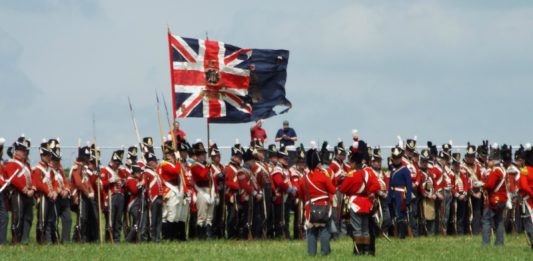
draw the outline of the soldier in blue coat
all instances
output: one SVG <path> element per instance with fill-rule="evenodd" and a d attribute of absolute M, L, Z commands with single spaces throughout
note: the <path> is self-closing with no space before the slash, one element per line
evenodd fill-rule
<path fill-rule="evenodd" d="M 403 151 L 399 145 L 391 149 L 392 164 L 393 164 L 390 176 L 389 191 L 389 204 L 392 203 L 395 213 L 395 218 L 400 238 L 405 238 L 407 231 L 407 217 L 408 207 L 411 201 L 412 189 L 411 173 L 408 168 L 402 165 L 402 159 Z"/>

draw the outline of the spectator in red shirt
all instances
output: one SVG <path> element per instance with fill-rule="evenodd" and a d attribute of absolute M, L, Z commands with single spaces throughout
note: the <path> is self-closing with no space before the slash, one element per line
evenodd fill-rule
<path fill-rule="evenodd" d="M 265 130 L 262 127 L 263 120 L 257 120 L 250 130 L 251 134 L 251 139 L 252 141 L 257 140 L 261 141 L 261 143 L 265 143 L 267 139 L 267 135 Z"/>
<path fill-rule="evenodd" d="M 180 128 L 180 123 L 176 120 L 174 123 L 174 128 L 172 131 L 172 132 L 176 138 L 177 142 L 186 141 L 186 133 L 182 130 Z M 170 132 L 169 133 L 170 135 Z"/>

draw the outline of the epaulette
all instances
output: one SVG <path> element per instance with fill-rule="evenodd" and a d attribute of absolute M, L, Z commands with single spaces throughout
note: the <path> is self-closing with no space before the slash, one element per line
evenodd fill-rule
<path fill-rule="evenodd" d="M 169 161 L 163 160 L 160 162 L 160 166 L 163 167 L 171 163 L 167 162 Z"/>
<path fill-rule="evenodd" d="M 523 167 L 520 172 L 522 176 L 523 175 L 527 175 L 526 176 L 528 175 L 528 171 L 527 167 Z"/>
<path fill-rule="evenodd" d="M 353 177 L 353 176 L 356 171 L 357 170 L 352 170 L 350 171 L 344 176 L 349 177 Z"/>

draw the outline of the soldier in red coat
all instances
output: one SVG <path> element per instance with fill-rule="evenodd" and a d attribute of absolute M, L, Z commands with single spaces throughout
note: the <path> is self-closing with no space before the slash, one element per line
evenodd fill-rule
<path fill-rule="evenodd" d="M 10 204 L 12 213 L 12 242 L 16 243 L 20 242 L 24 243 L 28 243 L 31 226 L 33 219 L 33 210 L 34 198 L 33 198 L 36 188 L 32 183 L 30 166 L 28 162 L 28 156 L 30 148 L 30 141 L 22 135 L 15 142 L 13 146 L 15 151 L 12 159 L 5 164 L 4 169 L 4 175 L 5 182 L 10 184 L 11 198 Z"/>
<path fill-rule="evenodd" d="M 38 243 L 52 243 L 52 237 L 54 237 L 54 242 L 57 243 L 56 219 L 57 219 L 55 208 L 55 202 L 58 195 L 57 190 L 58 186 L 49 165 L 51 161 L 52 153 L 49 141 L 43 140 L 39 149 L 41 160 L 33 169 L 32 174 L 32 182 L 36 188 L 35 198 L 37 199 L 37 218 L 36 239 Z"/>
<path fill-rule="evenodd" d="M 162 238 L 168 240 L 175 240 L 186 241 L 186 223 L 190 210 L 189 206 L 190 202 L 189 194 L 185 176 L 185 168 L 179 160 L 182 156 L 182 152 L 176 150 L 173 146 L 172 141 L 167 141 L 162 147 L 164 158 L 160 163 L 156 171 L 160 176 L 164 184 L 163 189 L 162 233 Z M 178 150 L 183 150 L 186 154 L 186 148 L 178 144 Z"/>
<path fill-rule="evenodd" d="M 91 176 L 96 176 L 96 174 L 91 174 L 92 170 L 88 168 L 89 160 L 95 160 L 91 165 L 96 166 L 96 156 L 99 152 L 95 150 L 91 151 L 90 147 L 86 146 L 78 148 L 78 155 L 76 160 L 70 171 L 70 186 L 72 189 L 72 195 L 71 195 L 73 207 L 75 208 L 77 215 L 76 223 L 73 240 L 77 242 L 94 242 L 99 240 L 99 233 L 98 228 L 99 217 L 96 199 L 97 195 L 91 183 Z"/>
<path fill-rule="evenodd" d="M 338 189 L 340 185 L 341 181 L 347 173 L 348 166 L 345 166 L 344 162 L 346 158 L 346 151 L 342 141 L 338 141 L 340 142 L 334 147 L 333 154 L 331 154 L 327 150 L 327 143 L 325 143 L 326 147 L 325 149 L 323 144 L 322 150 L 324 154 L 329 154 L 328 156 L 323 156 L 323 158 L 327 158 L 331 155 L 333 156 L 329 164 L 329 168 L 327 170 L 330 175 L 334 185 L 338 188 L 334 199 L 335 201 L 333 208 L 333 219 L 336 227 L 339 231 L 343 225 L 343 215 L 344 211 L 347 206 L 344 205 L 344 196 Z M 333 233 L 336 238 L 338 235 L 338 233 Z"/>
<path fill-rule="evenodd" d="M 452 153 L 452 171 L 455 176 L 455 184 L 452 193 L 454 197 L 455 202 L 456 224 L 456 233 L 460 235 L 464 235 L 468 230 L 468 204 L 469 196 L 468 198 L 469 185 L 467 173 L 462 171 L 461 162 L 461 153 Z"/>
<path fill-rule="evenodd" d="M 225 182 L 226 192 L 225 196 L 227 211 L 227 216 L 226 220 L 227 224 L 227 232 L 228 238 L 233 239 L 238 238 L 238 220 L 239 210 L 238 193 L 240 188 L 237 175 L 241 167 L 243 152 L 241 145 L 237 143 L 232 147 L 231 152 L 231 159 L 230 163 L 226 166 L 225 171 Z"/>
<path fill-rule="evenodd" d="M 131 164 L 131 174 L 126 180 L 125 189 L 129 195 L 127 205 L 127 212 L 129 215 L 129 219 L 131 223 L 131 229 L 125 237 L 127 242 L 135 242 L 148 241 L 147 226 L 148 215 L 146 195 L 147 187 L 142 168 L 135 164 Z"/>
<path fill-rule="evenodd" d="M 408 139 L 406 140 L 404 157 L 403 155 L 402 160 L 402 165 L 408 168 L 411 174 L 412 186 L 413 190 L 410 204 L 409 209 L 409 220 L 413 235 L 416 238 L 419 234 L 419 205 L 421 196 L 419 192 L 420 181 L 420 177 L 418 165 L 416 148 L 416 137 L 413 139 Z"/>
<path fill-rule="evenodd" d="M 303 203 L 297 196 L 293 196 L 289 195 L 286 206 L 286 209 L 290 209 L 294 213 L 293 224 L 293 239 L 304 239 L 304 222 L 303 213 L 304 215 Z M 302 143 L 300 147 L 296 148 L 296 163 L 289 169 L 290 173 L 290 180 L 293 186 L 297 187 L 301 179 L 310 171 L 306 168 L 305 155 L 305 150 Z"/>
<path fill-rule="evenodd" d="M 104 193 L 104 198 L 107 204 L 106 230 L 112 233 L 106 233 L 107 240 L 111 240 L 112 235 L 113 242 L 120 242 L 120 234 L 122 230 L 124 209 L 125 205 L 125 191 L 124 186 L 128 173 L 124 169 L 120 170 L 124 156 L 124 150 L 118 150 L 113 152 L 109 165 L 101 169 L 100 176 Z"/>
<path fill-rule="evenodd" d="M 367 146 L 365 142 L 359 140 L 357 149 L 350 154 L 350 164 L 353 165 L 353 170 L 348 173 L 342 181 L 339 189 L 341 193 L 346 194 L 349 198 L 350 220 L 352 234 L 351 235 L 354 242 L 354 255 L 370 254 L 375 256 L 375 249 L 372 251 L 370 232 L 370 216 L 373 210 L 374 201 L 377 197 L 377 194 L 381 188 L 376 176 L 372 173 L 364 169 L 365 165 L 369 158 Z"/>
<path fill-rule="evenodd" d="M 504 223 L 507 233 L 523 233 L 523 223 L 520 217 L 522 212 L 520 207 L 519 202 L 521 202 L 520 197 L 518 190 L 518 186 L 520 181 L 520 171 L 524 166 L 524 162 L 523 157 L 525 148 L 521 144 L 519 149 L 515 151 L 514 162 L 507 168 L 507 172 L 508 198 L 508 208 L 510 208 L 507 212 Z"/>
<path fill-rule="evenodd" d="M 255 222 L 256 228 L 258 221 L 256 217 L 259 217 L 258 212 L 259 208 L 255 207 L 259 205 L 263 198 L 262 192 L 251 170 L 252 167 L 255 163 L 254 152 L 255 148 L 253 147 L 247 150 L 243 155 L 243 167 L 238 170 L 237 177 L 240 189 L 238 198 L 240 207 L 239 210 L 239 219 L 240 237 L 243 239 L 249 239 L 253 238 L 253 227 Z"/>
<path fill-rule="evenodd" d="M 254 227 L 254 237 L 271 238 L 273 237 L 274 230 L 273 223 L 273 206 L 272 202 L 273 184 L 269 174 L 271 169 L 268 162 L 265 161 L 265 149 L 263 143 L 257 140 L 252 143 L 252 147 L 255 148 L 255 162 L 251 169 L 252 172 L 255 177 L 263 195 L 263 200 L 255 206 L 259 209 L 256 212 L 260 214 L 261 226 Z"/>
<path fill-rule="evenodd" d="M 466 149 L 464 160 L 464 163 L 461 168 L 462 168 L 461 172 L 464 172 L 468 178 L 469 190 L 470 210 L 472 217 L 471 231 L 473 235 L 479 234 L 481 230 L 481 219 L 483 207 L 482 188 L 479 184 L 482 179 L 481 169 L 477 163 L 476 165 L 476 147 L 469 144 Z"/>
<path fill-rule="evenodd" d="M 506 206 L 507 198 L 507 189 L 505 183 L 507 174 L 506 169 L 510 164 L 512 160 L 512 155 L 511 148 L 506 145 L 502 145 L 501 151 L 496 144 L 492 146 L 487 166 L 490 170 L 487 180 L 482 186 L 486 193 L 486 201 L 482 221 L 482 242 L 484 246 L 490 244 L 490 240 L 493 227 L 495 227 L 496 245 L 504 245 L 504 236 L 503 213 Z"/>
<path fill-rule="evenodd" d="M 50 139 L 50 147 L 52 154 L 50 165 L 50 169 L 53 174 L 54 178 L 57 183 L 57 193 L 58 195 L 55 206 L 57 213 L 57 218 L 61 218 L 61 225 L 62 229 L 60 235 L 60 239 L 61 243 L 70 242 L 70 236 L 72 221 L 71 215 L 70 198 L 71 193 L 69 183 L 67 178 L 64 172 L 64 169 L 61 163 L 61 157 L 62 157 L 59 139 Z"/>
<path fill-rule="evenodd" d="M 430 172 L 429 164 L 431 160 L 431 155 L 429 149 L 423 149 L 420 154 L 420 194 L 422 198 L 421 207 L 421 228 L 423 233 L 424 231 L 426 235 L 434 235 L 435 231 L 435 202 L 436 196 L 434 186 L 434 179 Z"/>
<path fill-rule="evenodd" d="M 533 150 L 530 144 L 527 144 L 525 148 L 523 156 L 525 165 L 521 170 L 520 174 L 520 178 L 518 186 L 519 192 L 521 197 L 523 201 L 522 213 L 524 228 L 530 244 L 533 251 Z"/>
<path fill-rule="evenodd" d="M 196 155 L 196 159 L 191 164 L 191 172 L 194 183 L 194 186 L 197 196 L 196 206 L 197 210 L 197 220 L 196 225 L 197 235 L 199 239 L 211 239 L 213 236 L 212 228 L 216 194 L 215 189 L 215 183 L 211 171 L 211 163 L 207 163 L 207 153 L 202 142 L 200 141 L 192 145 L 193 154 Z"/>
<path fill-rule="evenodd" d="M 160 176 L 157 172 L 158 161 L 153 149 L 150 145 L 144 155 L 144 159 L 146 160 L 146 165 L 143 173 L 147 188 L 149 225 L 147 226 L 150 230 L 150 238 L 152 242 L 159 242 L 161 238 L 162 226 L 163 195 L 163 182 Z"/>
<path fill-rule="evenodd" d="M 2 136 L 0 139 L 0 245 L 7 244 L 7 234 L 8 220 L 7 195 L 4 191 L 7 186 L 4 179 L 4 166 L 5 162 L 3 159 L 3 152 L 5 140 Z"/>
<path fill-rule="evenodd" d="M 212 177 L 214 181 L 214 185 L 216 190 L 215 207 L 213 217 L 213 222 L 212 229 L 213 237 L 225 238 L 225 222 L 224 217 L 225 211 L 223 210 L 225 207 L 224 197 L 225 193 L 225 186 L 224 182 L 225 174 L 225 167 L 221 163 L 221 157 L 220 152 L 216 143 L 212 143 L 208 150 L 211 163 L 211 171 Z"/>
<path fill-rule="evenodd" d="M 289 211 L 285 209 L 285 202 L 289 194 L 295 194 L 297 189 L 292 184 L 290 181 L 290 174 L 288 165 L 289 157 L 288 151 L 286 147 L 281 147 L 278 152 L 278 163 L 270 174 L 274 185 L 274 196 L 273 200 L 274 208 L 274 218 L 275 230 L 274 236 L 283 238 L 284 239 L 288 238 L 289 233 L 288 229 L 289 217 Z"/>
<path fill-rule="evenodd" d="M 363 169 L 365 171 L 369 174 L 372 180 L 376 179 L 379 185 L 379 188 L 375 194 L 375 198 L 373 201 L 373 208 L 371 213 L 371 217 L 369 221 L 369 232 L 371 240 L 367 248 L 368 252 L 373 255 L 375 254 L 375 240 L 379 230 L 386 236 L 387 231 L 392 224 L 391 218 L 387 202 L 387 198 L 388 186 L 387 188 L 388 179 L 385 183 L 385 178 L 381 167 L 382 162 L 381 149 L 378 147 L 373 149 L 369 148 L 369 153 L 367 161 L 370 162 L 370 166 Z"/>
<path fill-rule="evenodd" d="M 311 205 L 324 206 L 329 206 L 330 211 L 331 209 L 333 195 L 336 193 L 336 189 L 332 183 L 331 179 L 327 176 L 325 174 L 319 166 L 320 164 L 320 158 L 315 143 L 311 149 L 306 152 L 306 164 L 310 171 L 301 179 L 298 188 L 298 195 L 305 205 L 305 222 L 307 246 L 307 252 L 309 256 L 315 256 L 317 253 L 317 240 L 320 240 L 322 256 L 329 255 L 331 251 L 330 246 L 330 241 L 331 237 L 328 226 L 328 222 L 324 223 L 312 222 Z"/>

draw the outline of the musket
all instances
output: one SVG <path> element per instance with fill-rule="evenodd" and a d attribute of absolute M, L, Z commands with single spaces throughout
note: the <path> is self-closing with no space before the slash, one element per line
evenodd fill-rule
<path fill-rule="evenodd" d="M 282 239 L 287 239 L 287 236 L 285 228 L 285 210 L 286 212 L 285 206 L 286 198 L 287 198 L 285 193 L 283 193 L 282 196 L 281 211 L 281 215 L 280 226 L 282 230 Z"/>
<path fill-rule="evenodd" d="M 164 134 L 162 122 L 160 110 L 160 104 L 158 96 L 157 91 L 156 91 L 157 113 L 158 120 L 160 133 L 161 140 L 161 144 L 164 145 L 165 141 L 164 140 Z"/>
<path fill-rule="evenodd" d="M 262 207 L 263 206 L 262 210 L 263 210 L 262 230 L 262 239 L 266 239 L 267 237 L 267 221 L 266 223 L 268 214 L 266 204 L 266 195 L 264 187 L 264 184 L 262 189 L 263 191 Z"/>
<path fill-rule="evenodd" d="M 472 195 L 468 195 L 468 209 L 469 213 L 468 218 L 468 223 L 470 235 L 472 235 L 473 232 L 472 231 L 473 213 L 472 199 Z"/>
<path fill-rule="evenodd" d="M 141 235 L 143 231 L 144 227 L 142 227 L 142 221 L 144 217 L 145 199 L 145 194 L 144 185 L 140 188 L 139 192 L 141 193 L 141 204 L 139 220 L 138 221 L 136 234 L 137 242 L 140 242 L 141 240 Z"/>
<path fill-rule="evenodd" d="M 303 212 L 304 212 L 303 206 L 303 202 L 300 200 L 299 199 L 298 206 L 298 239 L 303 240 L 304 238 L 304 221 L 303 223 L 304 216 Z"/>
<path fill-rule="evenodd" d="M 36 239 L 39 244 L 40 244 L 44 243 L 45 237 L 44 225 L 45 221 L 44 219 L 45 213 L 45 202 L 44 195 L 42 195 L 38 203 L 40 210 L 39 208 L 38 220 L 38 224 L 36 229 L 37 234 Z"/>
<path fill-rule="evenodd" d="M 95 158 L 95 169 L 97 177 L 97 192 L 98 220 L 98 230 L 100 242 L 102 245 L 104 240 L 103 237 L 101 221 L 102 214 L 101 197 L 101 183 L 102 183 L 99 172 L 99 156 L 98 149 L 96 145 L 96 129 L 95 116 L 93 112 L 93 139 Z M 80 217 L 81 215 L 81 199 L 80 197 Z M 109 213 L 111 213 L 111 205 L 110 203 L 109 210 L 110 208 Z"/>
<path fill-rule="evenodd" d="M 248 234 L 247 237 L 248 240 L 253 240 L 252 227 L 253 223 L 253 219 L 254 197 L 251 196 L 253 195 L 250 195 L 248 203 L 247 223 Z"/>

